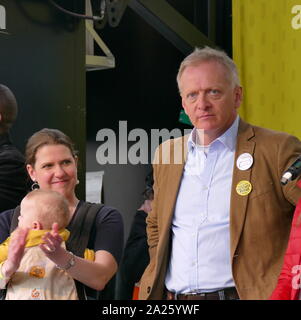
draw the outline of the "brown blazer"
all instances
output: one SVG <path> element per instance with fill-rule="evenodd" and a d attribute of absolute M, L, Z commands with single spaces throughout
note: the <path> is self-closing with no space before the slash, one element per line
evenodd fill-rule
<path fill-rule="evenodd" d="M 297 138 L 282 132 L 278 132 L 250 125 L 240 120 L 233 173 L 230 213 L 230 245 L 232 265 L 232 272 L 236 287 L 241 299 L 267 299 L 276 285 L 277 279 L 281 268 L 289 234 L 294 207 L 301 195 L 301 190 L 296 186 L 296 182 L 290 182 L 284 188 L 280 183 L 280 179 L 283 173 L 301 152 L 301 143 Z M 170 246 L 170 231 L 174 208 L 180 184 L 187 152 L 187 136 L 165 142 L 157 149 L 154 166 L 154 192 L 155 196 L 152 206 L 152 210 L 147 219 L 147 228 L 150 257 L 150 262 L 142 276 L 139 299 L 163 299 L 165 275 L 169 260 Z M 245 171 L 239 170 L 236 165 L 236 160 L 241 153 L 249 153 L 254 157 L 254 162 L 251 168 Z M 252 185 L 252 191 L 246 197 L 236 193 L 236 184 L 242 180 L 250 181 Z M 180 153 L 183 157 L 182 163 L 162 164 L 170 156 L 172 162 Z M 165 145 L 170 143 L 170 152 L 161 152 Z"/>

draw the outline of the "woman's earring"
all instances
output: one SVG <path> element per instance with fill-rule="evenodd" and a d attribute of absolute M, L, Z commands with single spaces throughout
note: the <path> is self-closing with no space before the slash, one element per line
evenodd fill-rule
<path fill-rule="evenodd" d="M 77 186 L 80 182 L 77 178 L 77 180 L 76 184 Z"/>
<path fill-rule="evenodd" d="M 32 192 L 33 191 L 37 189 L 40 189 L 40 187 L 37 181 L 34 181 L 34 182 L 31 187 Z"/>

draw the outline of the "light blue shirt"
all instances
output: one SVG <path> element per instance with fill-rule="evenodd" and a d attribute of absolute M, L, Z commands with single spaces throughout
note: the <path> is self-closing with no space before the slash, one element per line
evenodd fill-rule
<path fill-rule="evenodd" d="M 188 140 L 188 154 L 178 195 L 171 227 L 172 235 L 172 244 L 171 257 L 166 276 L 165 283 L 167 289 L 176 293 L 199 292 L 208 292 L 235 286 L 231 272 L 230 249 L 230 202 L 233 168 L 239 120 L 238 115 L 231 127 L 222 135 L 211 143 L 206 151 L 203 147 L 195 143 L 196 128 L 192 131 Z"/>

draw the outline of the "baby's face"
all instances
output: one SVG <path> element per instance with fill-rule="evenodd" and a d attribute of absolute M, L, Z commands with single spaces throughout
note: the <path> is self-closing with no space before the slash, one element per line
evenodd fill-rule
<path fill-rule="evenodd" d="M 36 211 L 36 209 L 32 200 L 27 200 L 29 199 L 24 198 L 21 203 L 20 208 L 20 215 L 18 219 L 19 220 L 18 225 L 19 227 L 24 228 L 32 228 L 33 224 L 33 223 L 36 219 L 35 215 Z"/>

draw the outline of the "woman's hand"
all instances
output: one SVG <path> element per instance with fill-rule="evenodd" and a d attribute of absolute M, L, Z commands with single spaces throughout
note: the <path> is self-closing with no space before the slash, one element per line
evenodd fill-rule
<path fill-rule="evenodd" d="M 44 242 L 44 243 L 39 245 L 40 249 L 44 252 L 46 256 L 56 264 L 59 265 L 65 265 L 68 260 L 70 255 L 61 245 L 63 241 L 62 237 L 59 234 L 59 230 L 58 225 L 59 224 L 55 223 L 52 225 L 52 229 L 51 232 L 47 232 L 42 238 Z"/>

